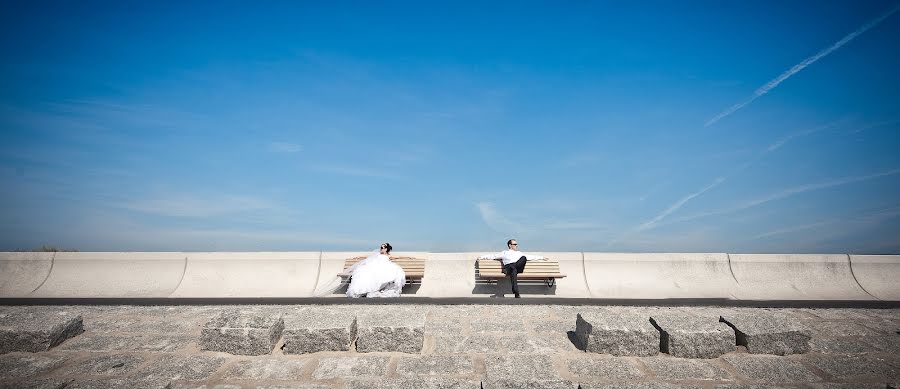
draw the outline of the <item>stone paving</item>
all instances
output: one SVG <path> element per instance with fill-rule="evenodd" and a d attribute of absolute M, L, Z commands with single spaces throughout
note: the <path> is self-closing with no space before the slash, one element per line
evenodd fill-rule
<path fill-rule="evenodd" d="M 0 388 L 179 388 L 183 389 L 292 388 L 772 388 L 896 388 L 900 375 L 900 309 L 779 309 L 712 307 L 643 307 L 540 305 L 347 305 L 191 306 L 0 306 L 5 330 L 16 329 L 16 317 L 21 318 L 21 331 L 27 331 L 37 317 L 83 318 L 83 331 L 42 352 L 16 351 L 0 354 Z M 266 355 L 242 355 L 204 350 L 202 332 L 220 321 L 226 328 L 243 328 L 246 335 L 277 322 L 283 317 L 286 332 Z M 616 355 L 585 351 L 576 332 L 576 317 L 580 314 L 592 327 L 592 337 L 611 330 L 628 336 L 629 330 L 645 331 L 656 326 L 669 337 L 669 354 L 615 345 Z M 322 339 L 334 344 L 319 351 L 304 343 L 302 353 L 285 351 L 286 340 L 306 325 L 315 335 L 302 335 L 307 343 Z M 729 318 L 737 328 L 744 328 L 744 345 L 732 345 L 723 354 L 719 344 L 723 328 L 734 337 L 733 327 L 717 319 Z M 358 341 L 366 331 L 377 337 L 373 344 L 384 343 L 398 351 L 360 352 Z M 348 348 L 342 340 L 357 329 L 362 332 Z M 787 331 L 770 331 L 774 323 L 787 323 Z M 242 317 L 227 316 L 238 307 Z M 605 347 L 599 340 L 587 348 Z M 692 356 L 688 358 L 675 357 L 672 352 Z"/>

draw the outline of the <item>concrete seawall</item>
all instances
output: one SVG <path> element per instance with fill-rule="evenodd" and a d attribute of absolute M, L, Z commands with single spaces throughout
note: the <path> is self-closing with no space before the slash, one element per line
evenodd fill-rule
<path fill-rule="evenodd" d="M 560 262 L 560 270 L 565 276 L 552 287 L 540 282 L 525 283 L 523 292 L 527 297 L 640 299 L 819 300 L 900 301 L 900 255 L 671 253 L 645 253 L 535 252 Z M 248 298 L 281 297 L 341 297 L 345 288 L 337 274 L 343 269 L 344 259 L 369 254 L 365 252 L 114 252 L 36 253 L 0 252 L 0 298 Z M 403 293 L 409 297 L 489 297 L 498 289 L 497 284 L 478 278 L 475 265 L 479 252 L 453 253 L 399 252 L 393 254 L 426 259 L 424 277 L 419 284 L 406 286 Z"/>

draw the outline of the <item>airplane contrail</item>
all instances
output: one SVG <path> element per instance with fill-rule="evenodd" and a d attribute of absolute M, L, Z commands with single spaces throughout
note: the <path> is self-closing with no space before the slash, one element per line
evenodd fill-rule
<path fill-rule="evenodd" d="M 705 123 L 705 127 L 708 127 L 748 105 L 761 96 L 765 94 L 793 75 L 799 72 L 808 66 L 838 49 L 858 36 L 881 22 L 888 17 L 900 10 L 900 5 L 898 5 L 849 34 L 829 47 L 806 59 L 794 66 L 756 90 L 750 97 L 734 105 L 710 119 Z"/>

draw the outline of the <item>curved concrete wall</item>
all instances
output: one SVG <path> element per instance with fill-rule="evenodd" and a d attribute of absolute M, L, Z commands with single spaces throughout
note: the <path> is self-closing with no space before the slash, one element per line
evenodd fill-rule
<path fill-rule="evenodd" d="M 1 252 L 0 257 L 0 296 L 7 297 L 23 297 L 29 295 L 45 282 L 50 273 L 55 253 L 49 252 Z"/>
<path fill-rule="evenodd" d="M 557 279 L 554 294 L 550 297 L 584 298 L 592 297 L 590 293 L 585 275 L 584 262 L 584 253 L 578 252 L 540 252 L 534 253 L 560 262 L 560 272 L 566 275 L 566 278 Z"/>
<path fill-rule="evenodd" d="M 727 253 L 711 253 L 584 253 L 584 273 L 591 297 L 596 298 L 629 299 L 705 298 L 733 298 L 732 292 L 736 284 L 729 269 Z"/>
<path fill-rule="evenodd" d="M 189 253 L 183 279 L 169 297 L 308 297 L 312 295 L 319 272 L 319 252 L 270 252 L 232 253 L 213 252 L 209 253 Z"/>
<path fill-rule="evenodd" d="M 158 252 L 58 252 L 54 258 L 53 267 L 47 280 L 28 297 L 95 297 L 99 298 L 116 297 L 168 297 L 178 286 L 184 274 L 187 253 Z"/>
<path fill-rule="evenodd" d="M 731 267 L 738 284 L 735 294 L 736 298 L 744 300 L 874 300 L 873 296 L 862 289 L 855 279 L 851 271 L 849 257 L 844 254 L 819 254 L 730 254 Z"/>
<path fill-rule="evenodd" d="M 540 282 L 525 282 L 522 293 L 530 297 L 630 299 L 713 298 L 749 300 L 877 300 L 900 301 L 900 289 L 896 286 L 900 273 L 900 255 L 890 255 L 730 254 L 709 253 L 687 254 L 661 253 L 655 254 L 623 253 L 533 252 L 559 261 L 561 270 L 566 276 L 550 289 Z M 347 258 L 367 255 L 372 252 L 175 253 L 163 252 L 108 253 L 102 252 L 46 253 L 7 253 L 0 253 L 0 298 L 178 298 L 201 297 L 213 298 L 236 297 L 342 297 L 344 288 L 338 276 Z M 404 287 L 404 294 L 410 297 L 487 297 L 506 287 L 475 277 L 475 259 L 484 252 L 449 253 L 398 252 L 394 255 L 426 258 L 425 276 L 420 284 Z"/>
<path fill-rule="evenodd" d="M 865 291 L 881 300 L 896 301 L 900 301 L 900 255 L 850 255 L 850 262 L 851 268 L 856 280 Z"/>
<path fill-rule="evenodd" d="M 427 257 L 426 266 L 421 288 L 418 292 L 419 295 L 433 297 L 449 297 L 472 296 L 476 293 L 475 266 L 475 259 L 485 253 L 429 253 Z"/>

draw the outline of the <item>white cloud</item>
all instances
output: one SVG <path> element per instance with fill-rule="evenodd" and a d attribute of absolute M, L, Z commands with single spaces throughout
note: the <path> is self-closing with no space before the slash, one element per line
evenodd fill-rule
<path fill-rule="evenodd" d="M 157 197 L 144 198 L 118 204 L 118 207 L 138 212 L 170 217 L 203 218 L 233 214 L 250 211 L 272 210 L 277 208 L 274 204 L 263 199 L 246 196 L 213 194 L 209 195 L 191 194 L 183 193 L 181 194 L 168 194 Z"/>
<path fill-rule="evenodd" d="M 483 221 L 492 229 L 497 232 L 504 233 L 511 235 L 522 232 L 523 228 L 517 223 L 511 221 L 502 215 L 497 211 L 492 203 L 486 202 L 479 202 L 475 204 L 479 211 Z"/>
<path fill-rule="evenodd" d="M 900 5 L 895 7 L 849 34 L 829 47 L 806 59 L 795 65 L 774 79 L 759 88 L 747 99 L 734 105 L 710 119 L 704 125 L 708 127 L 739 110 L 776 87 L 781 83 L 810 65 L 846 44 L 861 34 L 875 26 L 894 13 L 900 10 Z"/>
<path fill-rule="evenodd" d="M 285 142 L 270 142 L 268 146 L 268 151 L 275 153 L 296 153 L 302 150 L 302 146 L 298 144 L 291 143 Z"/>
<path fill-rule="evenodd" d="M 374 169 L 349 166 L 329 165 L 319 165 L 312 168 L 315 169 L 314 170 L 327 173 L 360 177 L 375 178 L 395 180 L 405 178 L 402 176 L 391 172 Z"/>
<path fill-rule="evenodd" d="M 787 189 L 753 200 L 744 203 L 735 207 L 723 210 L 700 213 L 673 220 L 670 224 L 678 223 L 707 217 L 728 214 L 737 212 L 762 205 L 770 202 L 783 199 L 804 193 L 839 186 L 900 174 L 900 169 L 894 169 L 888 171 L 866 175 L 842 178 L 815 184 L 809 184 Z"/>

